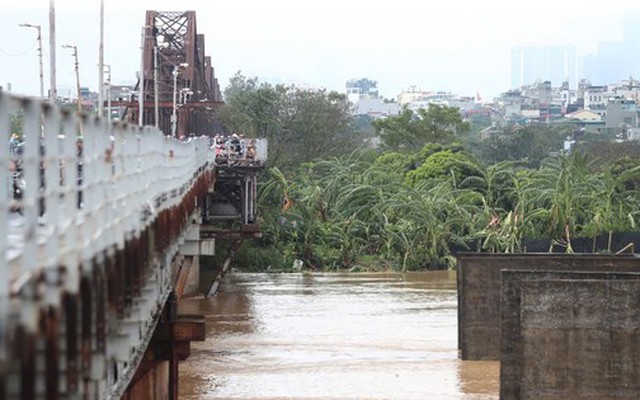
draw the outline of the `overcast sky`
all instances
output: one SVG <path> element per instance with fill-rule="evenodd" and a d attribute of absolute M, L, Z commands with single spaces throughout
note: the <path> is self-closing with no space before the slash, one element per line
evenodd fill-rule
<path fill-rule="evenodd" d="M 594 52 L 598 42 L 622 39 L 622 19 L 640 15 L 640 0 L 617 0 L 609 2 L 598 0 L 538 0 L 533 2 L 498 0 L 443 0 L 439 1 L 407 0 L 381 1 L 337 0 L 310 1 L 298 0 L 235 0 L 231 1 L 195 0 L 105 0 L 105 63 L 111 65 L 114 84 L 133 83 L 140 66 L 140 36 L 145 10 L 170 11 L 196 10 L 198 32 L 205 34 L 206 52 L 212 57 L 217 76 L 224 90 L 235 71 L 273 83 L 295 83 L 343 91 L 347 79 L 366 78 L 376 80 L 382 96 L 394 97 L 404 88 L 412 86 L 425 90 L 442 90 L 472 96 L 479 92 L 486 99 L 510 88 L 510 48 L 523 45 L 575 45 L 580 53 Z M 6 87 L 10 81 L 14 93 L 37 95 L 39 90 L 36 30 L 17 26 L 21 23 L 42 25 L 45 79 L 45 92 L 49 86 L 49 0 L 16 0 L 2 6 L 0 17 L 0 85 Z M 97 91 L 100 0 L 56 0 L 57 79 L 59 95 L 75 94 L 75 78 L 71 51 L 60 48 L 62 44 L 78 45 L 81 84 Z"/>

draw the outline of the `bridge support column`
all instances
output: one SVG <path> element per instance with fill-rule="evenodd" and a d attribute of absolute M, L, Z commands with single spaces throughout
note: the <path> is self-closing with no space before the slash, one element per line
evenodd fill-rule
<path fill-rule="evenodd" d="M 215 255 L 215 238 L 201 238 L 200 229 L 202 223 L 202 219 L 198 212 L 197 216 L 192 217 L 191 224 L 187 229 L 184 241 L 181 245 L 179 251 L 183 256 L 196 256 L 200 255 L 207 256 L 211 256 Z"/>
<path fill-rule="evenodd" d="M 177 315 L 177 300 L 175 295 L 171 295 L 165 307 L 162 317 L 157 326 L 143 359 L 130 384 L 124 399 L 133 399 L 142 396 L 148 400 L 162 399 L 178 400 L 178 384 L 179 362 L 184 360 L 190 355 L 190 341 L 205 341 L 205 323 L 203 315 Z"/>

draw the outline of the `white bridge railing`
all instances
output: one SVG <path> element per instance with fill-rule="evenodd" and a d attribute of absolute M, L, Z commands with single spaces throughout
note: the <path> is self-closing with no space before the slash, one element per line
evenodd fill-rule
<path fill-rule="evenodd" d="M 60 306 L 60 290 L 77 294 L 81 275 L 91 268 L 97 257 L 108 256 L 122 250 L 128 241 L 135 238 L 152 224 L 158 214 L 179 204 L 184 193 L 189 190 L 202 171 L 213 168 L 213 158 L 207 138 L 200 138 L 184 143 L 165 137 L 157 128 L 108 123 L 92 116 L 81 116 L 41 102 L 0 93 L 0 132 L 4 133 L 4 145 L 0 146 L 0 300 L 0 361 L 7 361 L 6 330 L 9 323 L 21 325 L 28 332 L 38 330 L 39 308 Z M 23 141 L 18 149 L 8 145 L 11 127 L 22 124 Z M 31 285 L 35 276 L 49 277 L 58 281 L 57 285 Z M 158 296 L 163 289 L 166 278 L 158 281 Z M 16 179 L 20 194 L 15 194 Z"/>

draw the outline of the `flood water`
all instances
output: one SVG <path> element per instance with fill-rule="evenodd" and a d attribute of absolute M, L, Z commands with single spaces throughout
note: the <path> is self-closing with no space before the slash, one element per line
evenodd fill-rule
<path fill-rule="evenodd" d="M 180 399 L 336 399 L 497 399 L 499 390 L 499 362 L 461 361 L 457 355 L 457 304 L 454 272 L 439 271 L 399 274 L 228 274 L 217 295 L 211 299 L 195 298 L 182 300 L 180 308 L 181 313 L 200 313 L 206 315 L 207 337 L 206 342 L 193 342 L 190 357 L 180 365 Z"/>

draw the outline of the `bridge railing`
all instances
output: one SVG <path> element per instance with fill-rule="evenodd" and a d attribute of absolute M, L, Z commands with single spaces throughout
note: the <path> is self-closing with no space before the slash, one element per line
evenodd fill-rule
<path fill-rule="evenodd" d="M 70 272 L 99 253 L 113 246 L 121 247 L 128 235 L 137 235 L 150 221 L 149 217 L 177 204 L 198 170 L 207 166 L 210 160 L 207 140 L 203 138 L 184 143 L 165 137 L 158 129 L 122 124 L 110 125 L 103 120 L 64 111 L 33 100 L 0 95 L 0 131 L 5 133 L 8 141 L 12 120 L 22 120 L 23 138 L 19 147 L 1 146 L 7 150 L 0 153 L 0 180 L 4 183 L 0 189 L 0 223 L 3 229 L 0 238 L 0 251 L 8 256 L 0 260 L 0 273 L 10 273 L 4 281 L 15 286 L 3 290 L 19 290 L 19 277 L 46 268 L 64 265 Z M 18 173 L 22 192 L 16 200 L 13 191 L 13 173 Z M 11 171 L 17 163 L 20 172 Z"/>
<path fill-rule="evenodd" d="M 4 135 L 0 153 L 0 362 L 11 357 L 7 344 L 8 325 L 17 326 L 26 332 L 37 332 L 42 321 L 42 309 L 59 308 L 64 294 L 78 294 L 82 275 L 95 271 L 96 265 L 122 252 L 135 253 L 130 244 L 150 232 L 172 229 L 175 221 L 185 219 L 179 216 L 167 222 L 168 215 L 177 210 L 192 210 L 184 204 L 191 201 L 196 187 L 203 184 L 202 178 L 213 169 L 213 158 L 207 138 L 197 138 L 186 143 L 172 140 L 153 127 L 142 128 L 122 123 L 110 124 L 93 116 L 81 115 L 32 99 L 14 97 L 0 92 L 0 135 Z M 157 301 L 166 300 L 168 278 L 166 270 L 162 279 L 155 278 Z M 7 145 L 12 127 L 21 126 L 23 139 L 17 146 Z M 153 234 L 162 245 L 175 247 L 176 229 L 166 235 Z M 147 306 L 153 313 L 158 305 L 154 301 Z M 162 216 L 164 225 L 157 222 Z"/>

